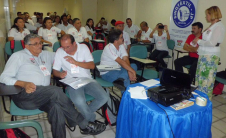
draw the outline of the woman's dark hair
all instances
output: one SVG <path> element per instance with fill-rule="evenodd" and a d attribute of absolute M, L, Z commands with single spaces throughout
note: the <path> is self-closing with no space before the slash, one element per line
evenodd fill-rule
<path fill-rule="evenodd" d="M 91 27 L 94 31 L 94 23 L 93 19 L 89 18 L 88 20 L 87 18 L 86 24 L 91 30 Z M 91 26 L 89 26 L 89 23 L 88 25 L 89 21 L 93 20 L 91 21 L 93 21 L 93 25 Z"/>
<path fill-rule="evenodd" d="M 68 18 L 67 17 L 66 13 L 65 15 L 64 13 L 61 17 L 61 19 L 62 21 L 64 17 Z"/>
<path fill-rule="evenodd" d="M 51 20 L 52 21 L 50 17 L 45 17 L 43 23 L 42 27 L 45 28 L 46 28 L 45 23 L 48 21 L 46 20 Z"/>
<path fill-rule="evenodd" d="M 54 20 L 56 23 L 56 18 L 59 18 L 59 24 L 61 24 L 61 18 L 58 14 L 57 17 L 56 15 Z"/>
<path fill-rule="evenodd" d="M 72 19 L 68 19 L 68 23 L 70 23 L 70 21 L 73 22 Z"/>
<path fill-rule="evenodd" d="M 18 17 L 14 19 L 14 23 L 11 28 L 14 28 L 18 30 L 19 32 L 19 29 L 17 25 L 15 24 L 17 23 L 19 19 L 24 20 L 20 17 Z M 25 28 L 26 28 L 25 24 L 24 27 Z"/>
<path fill-rule="evenodd" d="M 117 20 L 113 19 L 111 20 L 111 24 L 113 24 L 115 26 L 116 21 Z"/>
<path fill-rule="evenodd" d="M 119 37 L 122 33 L 123 32 L 117 29 L 115 29 L 111 31 L 110 32 L 108 36 L 109 41 L 110 43 L 114 43 L 114 41 L 119 39 Z"/>
<path fill-rule="evenodd" d="M 69 14 L 67 14 L 67 18 L 69 15 L 71 20 L 71 15 Z"/>

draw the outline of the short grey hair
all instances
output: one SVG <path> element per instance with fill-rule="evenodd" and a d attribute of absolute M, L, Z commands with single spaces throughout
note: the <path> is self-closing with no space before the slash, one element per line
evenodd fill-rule
<path fill-rule="evenodd" d="M 40 38 L 40 36 L 36 34 L 29 34 L 25 36 L 24 41 L 25 45 L 29 45 L 30 44 L 30 40 L 36 38 Z"/>
<path fill-rule="evenodd" d="M 74 18 L 72 21 L 73 26 L 77 20 L 81 20 L 78 18 Z"/>

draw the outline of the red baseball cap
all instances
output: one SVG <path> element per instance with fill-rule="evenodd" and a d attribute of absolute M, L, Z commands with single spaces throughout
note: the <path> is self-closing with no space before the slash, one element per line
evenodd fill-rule
<path fill-rule="evenodd" d="M 116 21 L 115 23 L 115 27 L 116 26 L 120 24 L 124 24 L 124 22 L 120 21 Z"/>

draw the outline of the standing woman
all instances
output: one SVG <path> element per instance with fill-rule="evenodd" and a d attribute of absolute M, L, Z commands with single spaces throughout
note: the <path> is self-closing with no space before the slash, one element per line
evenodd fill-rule
<path fill-rule="evenodd" d="M 38 32 L 38 35 L 41 36 L 42 42 L 45 43 L 49 44 L 49 46 L 45 46 L 44 49 L 45 50 L 53 52 L 51 51 L 53 51 L 53 47 L 54 43 L 58 41 L 57 33 L 61 33 L 62 36 L 63 34 L 64 36 L 65 32 L 58 28 L 54 26 L 52 26 L 52 22 L 51 18 L 47 17 L 46 16 L 43 22 L 43 27 L 40 28 Z"/>
<path fill-rule="evenodd" d="M 223 41 L 225 34 L 225 27 L 222 23 L 220 19 L 222 18 L 222 15 L 220 9 L 216 6 L 212 6 L 205 11 L 207 23 L 208 22 L 212 24 L 203 32 L 203 36 L 202 39 L 196 38 L 193 41 L 194 44 L 198 43 L 199 46 L 198 51 L 199 58 L 196 73 L 196 84 L 198 84 L 198 90 L 205 92 L 208 96 L 211 101 L 212 97 L 213 88 L 217 71 L 218 64 L 220 56 L 220 49 L 221 51 L 220 45 Z"/>
<path fill-rule="evenodd" d="M 95 32 L 94 29 L 94 24 L 93 19 L 89 18 L 86 23 L 86 24 L 85 28 L 89 37 L 89 40 L 92 40 L 92 37 Z"/>
<path fill-rule="evenodd" d="M 8 41 L 15 40 L 23 40 L 26 35 L 30 34 L 30 32 L 27 28 L 26 30 L 25 24 L 22 18 L 20 17 L 18 17 L 14 19 L 14 23 L 13 25 L 8 33 Z"/>

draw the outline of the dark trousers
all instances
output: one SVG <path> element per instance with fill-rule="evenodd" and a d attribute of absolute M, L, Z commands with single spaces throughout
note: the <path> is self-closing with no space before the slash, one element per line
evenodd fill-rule
<path fill-rule="evenodd" d="M 48 118 L 50 125 L 51 123 L 51 128 L 52 134 L 54 138 L 66 138 L 66 134 L 65 123 L 66 120 L 70 127 L 78 125 L 82 128 L 86 128 L 85 127 L 88 123 L 88 121 L 84 120 L 83 116 L 79 113 L 75 109 L 71 101 L 63 92 L 61 88 L 54 86 L 37 86 L 35 92 L 29 94 L 24 91 L 26 90 L 23 90 L 20 94 L 12 96 L 12 98 L 16 105 L 22 109 L 32 110 L 37 109 L 39 109 L 48 113 Z"/>
<path fill-rule="evenodd" d="M 149 57 L 151 60 L 155 60 L 159 62 L 160 64 L 161 62 L 162 67 L 166 68 L 167 66 L 168 65 L 164 62 L 163 58 L 167 56 L 168 55 L 168 51 L 166 51 L 154 50 Z"/>
<path fill-rule="evenodd" d="M 195 77 L 196 71 L 197 66 L 198 58 L 196 58 L 188 56 L 184 56 L 184 57 L 179 58 L 174 61 L 175 69 L 177 71 L 183 72 L 183 66 L 187 65 L 191 65 L 190 70 L 189 68 L 189 73 L 191 76 L 191 82 L 193 81 Z"/>

